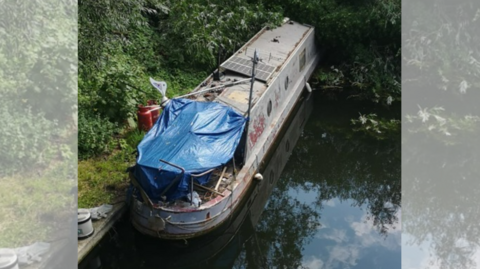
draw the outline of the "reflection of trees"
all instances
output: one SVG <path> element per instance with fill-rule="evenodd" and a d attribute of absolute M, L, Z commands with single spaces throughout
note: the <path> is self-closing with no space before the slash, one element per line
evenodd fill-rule
<path fill-rule="evenodd" d="M 480 229 L 478 227 L 480 217 L 478 205 L 480 192 L 478 179 L 480 174 L 478 163 L 479 158 L 478 135 L 480 121 L 478 107 L 480 94 L 478 81 L 480 76 L 479 62 L 480 57 L 478 28 L 480 24 L 479 1 L 468 0 L 453 4 L 443 1 L 436 0 L 428 2 L 404 2 L 405 19 L 402 55 L 405 67 L 402 71 L 402 98 L 409 101 L 403 108 L 408 120 L 404 124 L 403 169 L 403 230 L 413 237 L 413 244 L 431 243 L 429 251 L 436 268 L 471 268 L 475 266 L 472 255 L 479 250 Z"/>
<path fill-rule="evenodd" d="M 251 237 L 244 243 L 242 251 L 238 255 L 235 260 L 233 268 L 298 268 L 301 266 L 303 245 L 315 234 L 316 228 L 319 224 L 320 215 L 315 209 L 285 194 L 285 191 L 275 189 L 264 212 Z"/>
<path fill-rule="evenodd" d="M 333 122 L 325 123 L 320 116 L 318 120 L 310 122 L 305 131 L 304 138 L 300 140 L 289 164 L 286 169 L 287 173 L 286 177 L 295 179 L 291 186 L 301 188 L 305 190 L 318 192 L 317 205 L 321 205 L 322 201 L 338 198 L 342 200 L 350 199 L 355 201 L 356 206 L 366 205 L 375 225 L 381 233 L 385 234 L 388 226 L 395 225 L 398 221 L 395 215 L 400 206 L 401 194 L 401 187 L 400 144 L 399 137 L 394 137 L 389 141 L 376 141 L 349 134 L 349 126 L 342 126 Z M 322 113 L 332 116 L 327 110 Z M 326 135 L 322 138 L 322 134 Z"/>
<path fill-rule="evenodd" d="M 414 241 L 408 243 L 417 243 L 430 242 L 431 252 L 437 257 L 440 268 L 472 268 L 476 266 L 471 257 L 479 248 L 480 230 L 477 226 L 480 221 L 480 209 L 478 205 L 480 194 L 480 190 L 478 182 L 479 174 L 477 162 L 478 158 L 478 149 L 471 151 L 473 145 L 450 147 L 437 142 L 420 141 L 418 147 L 413 147 L 404 154 L 409 163 L 404 175 L 408 181 L 403 190 L 405 194 L 404 211 L 404 227 L 406 232 L 413 236 Z M 420 149 L 427 147 L 436 147 L 436 154 L 426 153 Z"/>
<path fill-rule="evenodd" d="M 389 141 L 372 141 L 351 133 L 351 126 L 345 124 L 352 116 L 345 113 L 341 119 L 324 110 L 314 112 L 305 129 L 303 138 L 299 140 L 286 167 L 273 192 L 259 222 L 256 227 L 257 238 L 250 239 L 250 247 L 246 247 L 238 257 L 235 264 L 244 268 L 299 268 L 302 264 L 302 249 L 317 231 L 320 221 L 322 202 L 334 198 L 354 200 L 356 206 L 366 205 L 375 225 L 381 233 L 386 234 L 388 224 L 395 226 L 398 221 L 396 214 L 400 206 L 400 142 L 398 136 Z M 289 195 L 288 191 L 298 188 L 319 193 L 315 204 L 306 204 Z M 251 253 L 259 253 L 266 258 L 266 265 L 258 266 L 259 257 Z M 328 136 L 322 138 L 324 131 Z M 323 118 L 324 114 L 328 119 Z"/>
<path fill-rule="evenodd" d="M 316 232 L 316 228 L 319 224 L 320 215 L 318 211 L 306 204 L 302 203 L 286 194 L 281 188 L 276 188 L 273 193 L 265 210 L 261 220 L 256 229 L 261 243 L 271 242 L 268 244 L 261 244 L 262 251 L 268 259 L 268 264 L 273 268 L 298 268 L 301 264 L 303 247 Z M 282 180 L 286 177 L 282 177 L 278 185 L 283 185 Z"/>

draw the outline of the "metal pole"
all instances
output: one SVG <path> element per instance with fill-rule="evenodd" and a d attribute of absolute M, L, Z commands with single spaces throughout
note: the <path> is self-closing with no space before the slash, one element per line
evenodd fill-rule
<path fill-rule="evenodd" d="M 255 80 L 255 68 L 258 61 L 257 51 L 255 49 L 254 54 L 252 61 L 253 62 L 252 67 L 251 85 L 250 90 L 249 97 L 249 101 L 247 114 L 246 133 L 245 149 L 244 156 L 246 161 L 246 156 L 248 145 L 248 136 L 250 117 L 251 107 L 253 92 L 253 88 Z"/>
<path fill-rule="evenodd" d="M 217 67 L 217 71 L 214 73 L 213 77 L 215 82 L 216 81 L 220 81 L 220 52 L 221 54 L 222 45 L 220 44 L 218 48 L 218 52 Z"/>

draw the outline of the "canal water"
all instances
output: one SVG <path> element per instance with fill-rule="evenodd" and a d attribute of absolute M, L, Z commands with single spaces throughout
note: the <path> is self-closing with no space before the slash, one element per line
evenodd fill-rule
<path fill-rule="evenodd" d="M 359 113 L 395 114 L 400 111 L 379 111 L 357 102 L 343 102 L 327 100 L 321 95 L 306 96 L 299 106 L 291 124 L 277 143 L 277 149 L 270 157 L 270 161 L 262 166 L 263 180 L 257 183 L 241 210 L 217 231 L 200 239 L 177 242 L 165 242 L 143 236 L 134 230 L 125 216 L 78 268 L 84 269 L 133 268 L 299 268 L 317 269 L 352 268 L 365 269 L 386 268 L 393 269 L 401 267 L 401 192 L 400 133 L 378 140 L 353 130 L 350 119 L 359 117 Z"/>

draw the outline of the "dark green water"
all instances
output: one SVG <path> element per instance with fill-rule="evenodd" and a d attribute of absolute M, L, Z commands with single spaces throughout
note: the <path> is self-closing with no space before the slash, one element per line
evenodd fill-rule
<path fill-rule="evenodd" d="M 87 268 L 254 268 L 307 268 L 311 269 L 356 268 L 363 269 L 386 268 L 393 269 L 401 267 L 400 150 L 400 134 L 381 141 L 353 132 L 349 119 L 357 118 L 360 112 L 395 113 L 391 111 L 376 111 L 359 103 L 326 101 L 319 95 L 313 95 L 310 100 L 313 104 L 313 110 L 294 148 L 287 153 L 279 152 L 278 156 L 290 156 L 282 172 L 272 178 L 266 177 L 257 187 L 256 195 L 246 207 L 222 229 L 207 237 L 185 243 L 160 242 L 143 236 L 134 231 L 126 218 L 117 225 L 115 229 L 100 245 L 80 267 Z M 282 166 L 271 162 L 266 165 L 266 172 L 282 170 Z M 286 132 L 292 141 L 296 140 L 294 132 Z"/>

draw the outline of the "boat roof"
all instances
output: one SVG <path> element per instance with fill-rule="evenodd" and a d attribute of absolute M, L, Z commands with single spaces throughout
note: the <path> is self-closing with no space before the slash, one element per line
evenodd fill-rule
<path fill-rule="evenodd" d="M 265 28 L 256 35 L 248 42 L 221 65 L 221 70 L 224 74 L 219 81 L 214 81 L 211 76 L 201 84 L 195 91 L 201 91 L 207 89 L 231 84 L 234 82 L 248 79 L 251 75 L 252 60 L 255 50 L 256 50 L 261 62 L 256 66 L 256 80 L 253 87 L 252 103 L 253 107 L 267 89 L 270 82 L 276 79 L 290 55 L 295 51 L 305 35 L 314 27 L 291 21 L 288 21 L 281 26 L 273 29 Z M 250 82 L 225 87 L 221 93 L 212 97 L 203 95 L 197 96 L 197 100 L 202 101 L 215 101 L 232 107 L 240 113 L 245 115 L 248 109 L 248 105 L 250 86 Z"/>
<path fill-rule="evenodd" d="M 236 55 L 250 60 L 255 50 L 264 63 L 274 66 L 277 72 L 280 69 L 290 55 L 297 47 L 297 46 L 306 34 L 312 27 L 310 26 L 291 21 L 289 21 L 281 26 L 271 30 L 264 29 L 236 53 Z"/>

